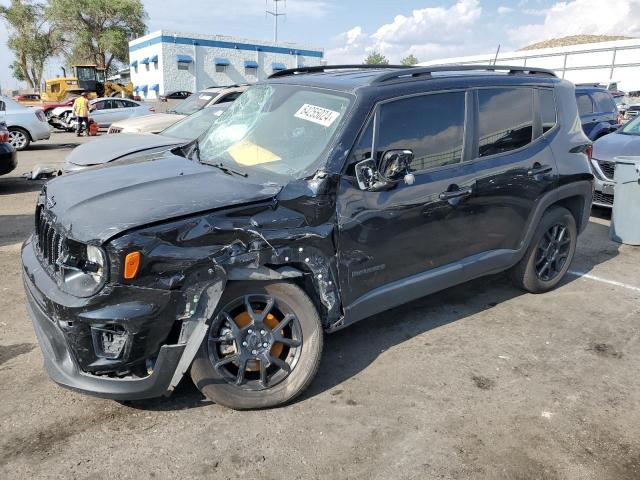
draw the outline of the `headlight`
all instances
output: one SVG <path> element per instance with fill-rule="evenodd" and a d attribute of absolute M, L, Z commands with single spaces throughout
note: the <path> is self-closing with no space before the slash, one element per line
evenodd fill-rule
<path fill-rule="evenodd" d="M 101 248 L 95 246 L 89 245 L 76 244 L 70 253 L 67 257 L 68 261 L 61 265 L 61 269 L 63 274 L 63 286 L 64 290 L 73 295 L 81 297 L 87 297 L 93 295 L 100 289 L 104 282 L 106 277 L 106 258 L 104 252 Z"/>

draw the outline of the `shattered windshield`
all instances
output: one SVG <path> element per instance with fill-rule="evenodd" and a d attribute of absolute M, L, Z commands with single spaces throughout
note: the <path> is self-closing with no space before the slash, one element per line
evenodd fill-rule
<path fill-rule="evenodd" d="M 353 101 L 351 96 L 337 92 L 290 85 L 259 85 L 251 88 L 238 98 L 203 137 L 200 146 L 200 158 L 203 163 L 222 164 L 231 168 L 245 170 L 249 167 L 282 175 L 297 176 L 317 161 L 330 143 L 335 133 L 344 120 L 347 110 Z"/>

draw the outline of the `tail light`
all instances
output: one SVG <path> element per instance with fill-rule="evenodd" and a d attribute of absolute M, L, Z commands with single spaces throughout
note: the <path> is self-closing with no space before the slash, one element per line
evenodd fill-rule
<path fill-rule="evenodd" d="M 150 107 L 149 110 L 150 112 L 155 113 L 156 111 L 157 110 L 153 107 Z"/>
<path fill-rule="evenodd" d="M 570 151 L 570 153 L 582 153 L 586 155 L 588 155 L 587 156 L 590 162 L 591 161 L 593 153 L 593 145 L 591 144 L 585 144 L 574 147 Z"/>
<path fill-rule="evenodd" d="M 46 117 L 42 110 L 37 110 L 36 113 L 37 118 L 42 122 L 47 122 Z"/>
<path fill-rule="evenodd" d="M 0 143 L 8 143 L 9 141 L 9 132 L 6 130 L 0 130 Z"/>
<path fill-rule="evenodd" d="M 586 146 L 585 152 L 588 157 L 588 158 L 590 162 L 593 156 L 593 146 L 594 145 L 590 144 Z"/>

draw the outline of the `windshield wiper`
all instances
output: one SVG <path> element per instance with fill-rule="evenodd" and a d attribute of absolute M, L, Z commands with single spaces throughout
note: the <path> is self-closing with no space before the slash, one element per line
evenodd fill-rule
<path fill-rule="evenodd" d="M 229 174 L 235 174 L 241 176 L 245 178 L 249 176 L 246 172 L 242 172 L 237 170 L 235 170 L 227 166 L 220 162 L 221 163 L 210 162 L 204 161 L 200 161 L 201 163 L 209 165 L 217 168 L 223 171 L 224 173 Z"/>
<path fill-rule="evenodd" d="M 201 163 L 199 142 L 196 138 L 193 149 L 189 158 L 189 159 L 193 160 L 194 154 L 196 157 L 198 162 Z"/>

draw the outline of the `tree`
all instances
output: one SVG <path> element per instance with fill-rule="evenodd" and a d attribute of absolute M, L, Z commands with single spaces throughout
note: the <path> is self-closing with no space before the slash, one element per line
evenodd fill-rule
<path fill-rule="evenodd" d="M 373 51 L 373 52 L 369 54 L 367 58 L 364 61 L 365 64 L 380 65 L 388 65 L 389 63 L 388 59 L 378 51 Z"/>
<path fill-rule="evenodd" d="M 143 35 L 146 31 L 145 22 L 147 15 L 141 0 L 50 0 L 47 10 L 47 17 L 62 33 L 62 51 L 68 64 L 83 63 L 91 63 L 108 71 L 114 67 L 114 62 L 128 63 L 128 41 Z"/>
<path fill-rule="evenodd" d="M 34 90 L 39 90 L 41 83 L 44 66 L 49 57 L 56 53 L 59 42 L 59 37 L 53 28 L 45 22 L 44 11 L 44 5 L 38 2 L 29 0 L 12 0 L 9 6 L 0 6 L 0 16 L 7 23 L 10 33 L 7 45 L 14 53 L 16 60 L 10 65 L 14 78 L 20 81 L 25 81 Z"/>
<path fill-rule="evenodd" d="M 412 53 L 401 60 L 401 64 L 403 65 L 410 66 L 416 65 L 418 63 L 418 59 Z"/>

